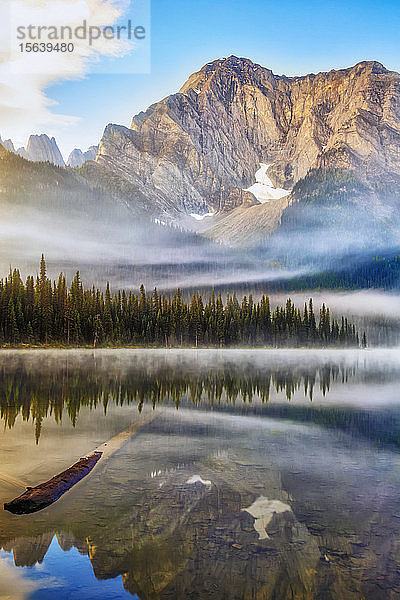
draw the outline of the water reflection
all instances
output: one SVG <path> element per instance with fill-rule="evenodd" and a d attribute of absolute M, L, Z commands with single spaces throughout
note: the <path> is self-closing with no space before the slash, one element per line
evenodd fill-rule
<path fill-rule="evenodd" d="M 15 598 L 78 598 L 82 599 L 138 597 L 142 600 L 251 598 L 269 600 L 318 599 L 381 600 L 400 597 L 400 454 L 396 452 L 400 433 L 398 413 L 399 358 L 381 353 L 309 353 L 278 354 L 192 353 L 127 353 L 102 352 L 58 354 L 14 354 L 0 361 L 2 415 L 7 418 L 7 406 L 14 409 L 13 428 L 5 430 L 8 446 L 25 432 L 25 451 L 51 471 L 59 470 L 66 449 L 75 446 L 77 453 L 97 442 L 94 426 L 110 427 L 97 435 L 105 440 L 127 424 L 146 415 L 146 422 L 132 438 L 86 479 L 43 513 L 21 517 L 5 513 L 0 516 L 0 584 L 7 579 L 1 560 L 15 576 Z M 26 420 L 41 417 L 43 428 L 39 446 L 35 444 Z M 21 453 L 13 466 L 17 474 Z M 52 439 L 57 442 L 48 453 Z M 13 462 L 12 454 L 2 455 Z"/>
<path fill-rule="evenodd" d="M 6 426 L 12 428 L 19 414 L 26 420 L 32 419 L 36 424 L 36 435 L 39 440 L 42 419 L 51 414 L 59 424 L 65 411 L 74 425 L 77 421 L 81 407 L 97 408 L 100 404 L 106 412 L 108 404 L 126 405 L 135 404 L 140 412 L 146 402 L 155 407 L 161 404 L 172 404 L 176 407 L 190 405 L 213 408 L 240 403 L 268 403 L 273 393 L 280 395 L 290 401 L 297 392 L 312 402 L 316 388 L 324 397 L 333 385 L 344 386 L 351 381 L 362 381 L 373 375 L 375 382 L 381 375 L 386 381 L 389 375 L 386 368 L 383 374 L 377 366 L 373 374 L 363 366 L 362 356 L 355 353 L 339 356 L 333 363 L 331 356 L 308 352 L 279 361 L 272 353 L 246 352 L 242 354 L 210 352 L 206 354 L 201 352 L 191 353 L 189 358 L 179 351 L 166 353 L 130 352 L 120 353 L 117 362 L 115 352 L 97 352 L 25 352 L 4 352 L 0 354 L 0 415 Z M 392 376 L 400 378 L 398 371 L 394 369 Z"/>

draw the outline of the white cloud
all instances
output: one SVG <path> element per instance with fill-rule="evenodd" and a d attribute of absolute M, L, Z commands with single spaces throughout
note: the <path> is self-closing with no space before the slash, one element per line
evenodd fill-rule
<path fill-rule="evenodd" d="M 0 556 L 0 579 L 1 583 L 0 596 L 0 600 L 25 600 L 31 596 L 39 587 L 37 583 L 24 578 L 21 572 L 11 564 L 10 560 L 3 556 Z"/>
<path fill-rule="evenodd" d="M 26 34 L 28 25 L 47 27 L 70 26 L 73 31 L 86 20 L 88 26 L 99 27 L 114 26 L 123 15 L 130 5 L 130 0 L 4 0 L 1 6 L 0 25 L 0 134 L 3 138 L 12 137 L 19 146 L 26 143 L 27 134 L 44 132 L 53 134 L 61 128 L 71 126 L 77 122 L 77 117 L 52 112 L 55 103 L 46 94 L 47 87 L 58 81 L 83 78 L 87 75 L 93 63 L 105 57 L 113 57 L 122 56 L 132 49 L 133 43 L 122 36 L 120 40 L 100 38 L 90 45 L 88 39 L 82 40 L 73 39 L 74 51 L 70 53 L 54 52 L 41 52 L 33 53 L 21 52 L 19 45 L 23 40 L 17 38 L 17 27 L 25 27 Z M 51 41 L 46 30 L 42 29 L 40 33 L 40 41 L 44 43 Z M 31 41 L 25 38 L 24 42 Z"/>

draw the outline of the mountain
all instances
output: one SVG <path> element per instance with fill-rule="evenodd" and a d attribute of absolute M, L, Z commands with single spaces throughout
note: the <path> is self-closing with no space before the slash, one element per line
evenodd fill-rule
<path fill-rule="evenodd" d="M 256 238 L 269 233 L 279 225 L 281 215 L 291 201 L 289 195 L 296 183 L 305 178 L 311 169 L 350 169 L 363 185 L 362 197 L 352 199 L 372 209 L 376 216 L 389 218 L 397 212 L 396 194 L 400 187 L 400 76 L 374 61 L 362 62 L 350 68 L 298 77 L 281 76 L 247 59 L 232 56 L 209 63 L 191 76 L 178 93 L 172 94 L 134 117 L 130 128 L 109 124 L 104 131 L 96 161 L 132 183 L 150 200 L 163 218 L 186 223 L 191 214 L 193 228 L 199 229 L 198 220 L 209 214 L 199 228 L 208 236 L 221 241 L 246 244 L 256 230 Z M 260 164 L 272 195 L 265 197 L 255 185 Z"/>
<path fill-rule="evenodd" d="M 320 269 L 341 269 L 353 258 L 353 262 L 358 264 L 363 255 L 370 259 L 371 253 L 385 252 L 398 246 L 400 241 L 400 222 L 395 207 L 400 205 L 400 193 L 394 191 L 390 197 L 386 197 L 384 188 L 379 189 L 380 205 L 374 204 L 369 186 L 352 169 L 336 168 L 316 168 L 310 170 L 305 177 L 297 182 L 293 188 L 288 206 L 283 210 L 279 223 L 269 237 L 261 242 L 267 255 L 273 251 L 274 258 L 282 263 L 299 266 L 312 263 Z"/>
<path fill-rule="evenodd" d="M 250 60 L 233 56 L 209 63 L 188 79 L 181 89 L 134 117 L 130 128 L 107 124 L 94 161 L 96 147 L 72 152 L 68 162 L 74 169 L 27 162 L 3 149 L 0 177 L 0 204 L 7 204 L 7 218 L 0 226 L 8 234 L 0 238 L 4 251 L 17 248 L 17 230 L 30 233 L 23 244 L 35 260 L 47 248 L 55 248 L 54 256 L 82 257 L 101 266 L 103 280 L 107 264 L 115 264 L 128 287 L 133 278 L 157 284 L 172 281 L 188 286 L 281 279 L 289 269 L 297 274 L 336 271 L 343 257 L 349 272 L 353 255 L 358 265 L 365 263 L 362 253 L 391 255 L 400 242 L 400 74 L 389 71 L 378 62 L 362 62 L 351 68 L 297 77 L 280 76 Z M 26 157 L 64 164 L 54 138 L 31 136 Z"/>
<path fill-rule="evenodd" d="M 82 166 L 86 162 L 90 160 L 95 160 L 98 150 L 98 145 L 91 145 L 85 153 L 80 149 L 74 149 L 70 154 L 67 161 L 67 165 L 73 168 Z"/>
<path fill-rule="evenodd" d="M 54 137 L 50 139 L 45 133 L 40 135 L 31 135 L 29 138 L 26 150 L 27 158 L 32 161 L 49 162 L 57 166 L 65 166 L 64 160 Z"/>
<path fill-rule="evenodd" d="M 64 160 L 54 137 L 50 139 L 45 133 L 40 135 L 31 135 L 28 141 L 27 148 L 21 147 L 16 149 L 11 139 L 5 140 L 3 141 L 0 135 L 0 145 L 7 150 L 33 162 L 49 162 L 57 166 L 65 166 Z"/>
<path fill-rule="evenodd" d="M 0 147 L 0 208 L 2 215 L 0 226 L 0 254 L 2 267 L 4 261 L 28 267 L 33 264 L 42 251 L 60 264 L 88 264 L 116 260 L 141 240 L 139 232 L 150 220 L 139 196 L 134 203 L 135 211 L 128 206 L 122 187 L 118 188 L 118 183 L 114 178 L 112 191 L 100 182 L 95 168 L 93 172 L 68 169 L 44 162 L 30 162 Z M 129 189 L 126 193 L 132 198 L 135 190 Z"/>
<path fill-rule="evenodd" d="M 80 222 L 89 228 L 95 225 L 96 221 L 122 217 L 126 219 L 128 214 L 132 212 L 116 191 L 112 193 L 108 190 L 104 190 L 95 177 L 91 177 L 89 173 L 85 176 L 77 171 L 56 166 L 48 161 L 44 162 L 32 162 L 6 150 L 0 145 L 0 205 L 5 209 L 4 214 L 5 219 L 14 211 L 23 222 L 24 215 L 30 211 L 36 211 L 45 218 L 50 216 L 57 217 L 61 221 L 64 217 L 77 216 Z M 140 213 L 140 202 L 137 203 L 136 218 Z M 94 219 L 93 223 L 87 222 L 90 218 Z"/>
<path fill-rule="evenodd" d="M 29 160 L 29 158 L 26 150 L 24 147 L 20 147 L 14 152 L 18 155 L 27 160 Z"/>
<path fill-rule="evenodd" d="M 0 145 L 4 148 L 10 152 L 11 152 L 15 153 L 16 151 L 14 147 L 14 145 L 11 139 L 3 140 L 2 139 L 0 135 Z"/>

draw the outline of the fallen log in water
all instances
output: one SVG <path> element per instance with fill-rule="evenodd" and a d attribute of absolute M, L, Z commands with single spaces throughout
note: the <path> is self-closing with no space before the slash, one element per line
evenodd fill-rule
<path fill-rule="evenodd" d="M 130 427 L 99 446 L 88 456 L 81 459 L 69 468 L 46 482 L 36 486 L 27 488 L 23 494 L 10 502 L 4 504 L 4 509 L 16 514 L 26 514 L 36 512 L 45 508 L 55 502 L 67 491 L 92 471 L 101 457 L 102 462 L 110 457 L 124 444 L 145 425 L 154 420 L 157 415 L 163 414 L 163 409 L 159 409 L 157 412 L 151 411 L 140 415 Z"/>
<path fill-rule="evenodd" d="M 91 471 L 102 456 L 102 452 L 96 452 L 86 457 L 82 458 L 66 470 L 46 482 L 35 487 L 29 488 L 21 495 L 10 502 L 4 504 L 4 509 L 16 514 L 26 514 L 35 512 L 47 507 L 53 503 L 78 482 L 86 476 Z"/>

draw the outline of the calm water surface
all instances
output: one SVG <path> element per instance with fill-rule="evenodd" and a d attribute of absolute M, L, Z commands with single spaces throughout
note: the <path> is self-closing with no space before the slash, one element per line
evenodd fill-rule
<path fill-rule="evenodd" d="M 49 508 L 31 515 L 19 516 L 0 511 L 0 600 L 170 599 L 327 600 L 388 600 L 400 597 L 400 352 L 395 350 L 339 351 L 284 350 L 226 351 L 103 350 L 99 351 L 0 351 L 0 493 L 1 505 L 22 493 L 24 489 L 48 479 L 107 441 L 108 454 L 89 475 Z M 123 443 L 120 434 L 130 428 L 136 430 Z"/>

